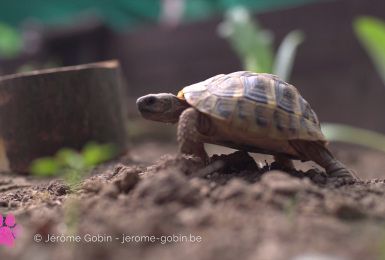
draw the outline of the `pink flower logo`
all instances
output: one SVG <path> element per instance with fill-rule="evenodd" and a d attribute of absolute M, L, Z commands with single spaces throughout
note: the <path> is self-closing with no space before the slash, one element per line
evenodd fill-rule
<path fill-rule="evenodd" d="M 19 235 L 20 231 L 20 230 L 19 226 L 17 226 L 14 215 L 12 214 L 8 214 L 8 215 L 4 217 L 0 214 L 0 245 L 4 245 L 10 248 L 14 247 L 14 242 L 15 238 Z"/>

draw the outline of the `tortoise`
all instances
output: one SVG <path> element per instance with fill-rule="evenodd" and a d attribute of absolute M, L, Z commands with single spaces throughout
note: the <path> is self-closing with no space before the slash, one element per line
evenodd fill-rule
<path fill-rule="evenodd" d="M 184 87 L 177 95 L 168 93 L 150 94 L 139 98 L 136 103 L 141 115 L 146 119 L 168 123 L 178 123 L 177 136 L 180 153 L 195 155 L 202 159 L 206 164 L 210 160 L 204 149 L 204 143 L 210 143 L 224 146 L 243 151 L 268 154 L 273 155 L 275 160 L 286 168 L 294 168 L 292 160 L 313 161 L 325 169 L 328 176 L 346 179 L 355 179 L 351 171 L 343 164 L 334 157 L 327 147 L 327 142 L 321 130 L 319 120 L 309 104 L 300 94 L 296 88 L 272 74 L 243 71 L 239 71 L 228 74 L 220 74 L 198 83 Z"/>

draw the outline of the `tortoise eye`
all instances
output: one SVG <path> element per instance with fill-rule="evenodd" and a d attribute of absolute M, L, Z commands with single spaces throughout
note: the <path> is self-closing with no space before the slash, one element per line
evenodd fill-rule
<path fill-rule="evenodd" d="M 156 102 L 156 98 L 154 97 L 148 97 L 146 100 L 146 104 L 148 105 L 152 105 Z"/>

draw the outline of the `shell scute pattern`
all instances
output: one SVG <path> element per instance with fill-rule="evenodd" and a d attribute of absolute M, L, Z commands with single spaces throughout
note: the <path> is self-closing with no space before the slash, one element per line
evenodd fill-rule
<path fill-rule="evenodd" d="M 261 103 L 267 104 L 273 102 L 274 98 L 272 91 L 272 90 L 269 86 L 269 84 L 273 83 L 269 78 L 263 77 L 242 77 L 242 80 L 244 88 L 245 98 Z"/>
<path fill-rule="evenodd" d="M 265 135 L 271 138 L 283 140 L 288 139 L 321 140 L 325 140 L 319 126 L 318 118 L 308 103 L 304 100 L 295 87 L 281 80 L 276 75 L 262 74 L 242 71 L 232 73 L 227 75 L 221 74 L 199 83 L 185 87 L 182 91 L 187 102 L 200 111 L 218 119 L 226 121 L 225 127 L 231 128 L 235 126 L 239 130 L 246 130 L 244 133 L 249 135 L 254 134 Z"/>
<path fill-rule="evenodd" d="M 289 113 L 294 113 L 298 115 L 301 114 L 301 110 L 300 110 L 298 102 L 298 96 L 300 96 L 296 89 L 290 85 L 286 83 L 276 79 L 276 83 L 274 87 L 276 97 L 275 97 L 278 108 L 279 108 Z"/>
<path fill-rule="evenodd" d="M 292 136 L 293 134 L 293 136 L 297 135 L 299 129 L 298 128 L 299 123 L 298 122 L 298 118 L 291 114 L 290 116 L 289 114 L 289 130 Z"/>
<path fill-rule="evenodd" d="M 304 132 L 305 130 L 307 134 L 311 136 L 313 135 L 312 127 L 309 124 L 307 120 L 303 117 L 300 120 L 300 125 L 302 130 L 303 128 Z"/>
<path fill-rule="evenodd" d="M 270 116 L 268 112 L 267 108 L 258 106 L 255 109 L 255 122 L 259 127 L 264 128 L 266 128 L 270 125 L 268 124 L 272 121 L 269 118 Z"/>
<path fill-rule="evenodd" d="M 303 117 L 309 120 L 315 124 L 319 125 L 319 122 L 317 117 L 313 110 L 311 108 L 308 102 L 301 97 L 299 97 L 299 100 Z"/>
<path fill-rule="evenodd" d="M 227 76 L 220 79 L 219 79 L 208 86 L 208 91 L 213 94 L 222 97 L 226 97 L 230 98 L 239 97 L 243 96 L 244 89 L 243 88 L 241 80 L 239 77 L 231 77 L 227 75 Z"/>
<path fill-rule="evenodd" d="M 222 117 L 224 119 L 229 119 L 233 112 L 235 108 L 236 103 L 233 100 L 225 98 L 218 98 L 215 104 L 215 111 L 217 111 L 221 118 Z"/>
<path fill-rule="evenodd" d="M 248 119 L 249 118 L 250 110 L 249 112 L 248 107 L 246 101 L 239 99 L 237 103 L 237 112 L 238 118 L 244 121 Z"/>
<path fill-rule="evenodd" d="M 273 121 L 275 126 L 278 131 L 283 132 L 284 132 L 286 128 L 285 124 L 284 119 L 279 111 L 280 110 L 276 110 L 275 112 L 274 110 L 273 117 Z"/>
<path fill-rule="evenodd" d="M 219 98 L 217 96 L 213 95 L 207 95 L 204 99 L 198 100 L 198 105 L 202 113 L 203 112 L 208 114 L 212 114 L 213 108 L 217 102 Z"/>
<path fill-rule="evenodd" d="M 231 124 L 242 131 L 246 131 L 251 128 L 255 128 L 256 122 L 256 118 L 255 118 L 249 115 L 255 115 L 255 109 L 257 109 L 253 102 L 243 98 L 239 98 L 236 103 L 236 105 L 235 110 L 234 110 L 232 119 L 230 122 Z M 267 118 L 265 111 L 260 111 L 261 116 L 261 120 L 263 120 L 263 118 Z M 263 108 L 261 107 L 257 106 L 259 107 L 257 108 Z"/>

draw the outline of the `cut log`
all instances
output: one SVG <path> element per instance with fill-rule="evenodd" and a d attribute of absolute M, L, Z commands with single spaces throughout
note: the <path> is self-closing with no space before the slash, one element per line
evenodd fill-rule
<path fill-rule="evenodd" d="M 121 79 L 118 61 L 103 62 L 23 73 L 0 77 L 0 171 L 27 172 L 30 164 L 36 158 L 51 155 L 61 148 L 66 147 L 80 149 L 89 141 L 114 144 L 118 149 L 119 154 L 125 153 L 127 149 L 125 98 L 121 84 Z"/>

